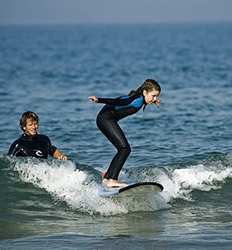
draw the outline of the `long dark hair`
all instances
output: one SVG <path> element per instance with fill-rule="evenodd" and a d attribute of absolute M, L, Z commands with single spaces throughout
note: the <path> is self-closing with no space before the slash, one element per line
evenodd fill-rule
<path fill-rule="evenodd" d="M 130 91 L 128 95 L 131 97 L 139 96 L 142 95 L 144 90 L 146 90 L 148 92 L 153 90 L 157 90 L 157 91 L 161 92 L 161 88 L 158 82 L 152 79 L 146 79 L 142 85 L 135 90 Z"/>

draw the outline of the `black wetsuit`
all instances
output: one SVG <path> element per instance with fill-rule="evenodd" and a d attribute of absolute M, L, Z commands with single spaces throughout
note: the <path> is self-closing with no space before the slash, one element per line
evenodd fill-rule
<path fill-rule="evenodd" d="M 102 103 L 106 104 L 99 113 L 96 121 L 98 127 L 101 131 L 116 148 L 117 148 L 118 152 L 114 157 L 104 177 L 108 179 L 116 179 L 117 181 L 121 169 L 131 151 L 130 146 L 122 130 L 118 124 L 118 121 L 123 118 L 133 114 L 139 111 L 145 103 L 144 98 L 141 94 L 140 96 L 136 96 L 132 97 L 128 96 L 123 96 L 115 99 L 105 98 L 98 98 L 98 103 Z"/>
<path fill-rule="evenodd" d="M 39 134 L 38 134 L 34 136 L 30 136 L 23 134 L 20 138 L 15 141 L 10 147 L 9 152 L 8 150 L 8 155 L 15 156 L 24 156 L 22 157 L 28 156 L 47 159 L 49 155 L 53 155 L 56 150 L 56 147 L 52 145 L 50 140 L 47 136 Z"/>

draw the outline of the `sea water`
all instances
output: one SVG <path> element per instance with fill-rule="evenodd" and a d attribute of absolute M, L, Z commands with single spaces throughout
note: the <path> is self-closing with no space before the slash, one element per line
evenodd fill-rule
<path fill-rule="evenodd" d="M 0 26 L 0 33 L 0 185 L 0 249 L 178 249 L 231 249 L 232 241 L 232 205 L 231 201 L 232 175 L 232 121 L 231 117 L 232 101 L 232 23 L 203 23 L 197 24 L 92 25 L 54 26 Z M 160 196 L 145 202 L 129 200 L 128 202 L 100 197 L 101 177 L 99 171 L 105 171 L 116 151 L 97 128 L 95 123 L 96 115 L 103 105 L 89 102 L 87 96 L 94 95 L 101 97 L 116 97 L 127 94 L 131 90 L 137 88 L 147 78 L 157 79 L 161 86 L 161 104 L 159 108 L 150 105 L 144 110 L 119 122 L 131 145 L 132 152 L 121 172 L 120 179 L 127 181 L 156 181 L 163 185 L 164 189 Z M 40 118 L 40 133 L 48 135 L 52 142 L 56 146 L 68 156 L 68 161 L 9 158 L 6 154 L 11 143 L 20 136 L 19 121 L 21 113 L 28 110 L 36 111 Z"/>

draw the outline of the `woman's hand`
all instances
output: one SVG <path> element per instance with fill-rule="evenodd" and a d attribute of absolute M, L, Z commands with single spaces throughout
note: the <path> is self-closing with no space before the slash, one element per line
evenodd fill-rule
<path fill-rule="evenodd" d="M 155 105 L 159 107 L 160 105 L 160 99 L 156 99 L 154 102 Z"/>
<path fill-rule="evenodd" d="M 98 102 L 98 98 L 95 96 L 89 96 L 88 99 L 93 102 L 97 102 L 96 103 Z"/>

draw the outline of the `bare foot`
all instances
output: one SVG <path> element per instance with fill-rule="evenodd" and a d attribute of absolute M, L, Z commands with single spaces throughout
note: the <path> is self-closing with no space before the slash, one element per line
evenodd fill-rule
<path fill-rule="evenodd" d="M 109 179 L 104 178 L 102 182 L 104 186 L 105 185 L 106 187 L 113 188 L 120 188 L 128 186 L 126 185 L 128 184 L 124 183 L 117 181 L 119 180 Z"/>

